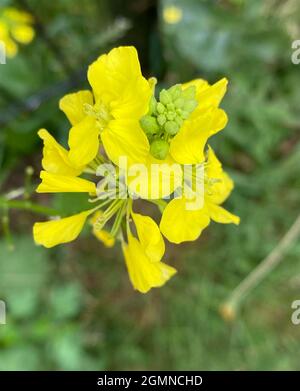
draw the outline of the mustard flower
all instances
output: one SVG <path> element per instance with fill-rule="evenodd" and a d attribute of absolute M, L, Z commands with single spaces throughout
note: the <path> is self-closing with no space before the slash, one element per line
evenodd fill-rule
<path fill-rule="evenodd" d="M 28 44 L 34 39 L 35 33 L 33 26 L 33 19 L 31 15 L 26 12 L 17 10 L 17 9 L 10 7 L 0 7 L 0 40 L 5 44 L 6 53 L 8 57 L 13 57 L 17 54 L 18 50 L 18 44 Z"/>
<path fill-rule="evenodd" d="M 229 196 L 234 186 L 233 181 L 223 169 L 213 150 L 208 144 L 209 139 L 227 125 L 227 115 L 219 106 L 227 88 L 228 81 L 224 78 L 212 85 L 201 79 L 196 79 L 184 84 L 177 84 L 155 95 L 156 80 L 152 78 L 148 80 L 142 75 L 136 50 L 132 47 L 118 47 L 99 57 L 88 69 L 88 79 L 92 89 L 68 94 L 61 99 L 59 105 L 71 123 L 67 149 L 62 146 L 43 128 L 38 133 L 44 144 L 41 177 L 37 192 L 82 192 L 87 194 L 91 207 L 72 216 L 36 223 L 33 232 L 36 243 L 49 247 L 75 240 L 88 219 L 95 237 L 107 247 L 112 247 L 118 239 L 121 243 L 126 265 L 131 283 L 136 290 L 142 293 L 163 285 L 176 273 L 175 269 L 162 261 L 165 251 L 164 236 L 173 243 L 196 240 L 212 220 L 219 223 L 239 223 L 239 218 L 221 206 Z M 158 205 L 162 215 L 159 227 L 152 218 L 132 211 L 135 198 L 141 198 Z"/>

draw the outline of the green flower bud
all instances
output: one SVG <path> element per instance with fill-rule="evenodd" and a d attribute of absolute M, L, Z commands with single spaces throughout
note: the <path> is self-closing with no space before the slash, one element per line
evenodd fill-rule
<path fill-rule="evenodd" d="M 183 123 L 183 119 L 177 116 L 175 119 L 175 122 L 178 124 L 179 128 L 181 127 Z"/>
<path fill-rule="evenodd" d="M 160 102 L 158 102 L 156 108 L 157 112 L 160 114 L 164 113 L 166 109 L 164 105 Z"/>
<path fill-rule="evenodd" d="M 160 93 L 159 98 L 162 104 L 166 105 L 172 101 L 171 97 L 167 90 L 163 89 Z"/>
<path fill-rule="evenodd" d="M 196 100 L 189 100 L 185 102 L 184 105 L 183 109 L 188 112 L 190 113 L 197 107 L 198 103 Z"/>
<path fill-rule="evenodd" d="M 175 107 L 173 103 L 169 103 L 165 106 L 167 106 L 167 110 L 170 111 L 176 110 L 175 109 Z"/>
<path fill-rule="evenodd" d="M 142 128 L 145 132 L 147 134 L 154 134 L 159 131 L 159 127 L 155 118 L 149 115 L 144 115 L 140 120 L 140 124 Z"/>
<path fill-rule="evenodd" d="M 189 117 L 190 113 L 187 111 L 182 111 L 181 117 L 184 119 L 187 119 Z"/>
<path fill-rule="evenodd" d="M 165 159 L 168 154 L 169 150 L 169 145 L 167 141 L 159 139 L 157 139 L 153 141 L 150 147 L 150 152 L 154 158 L 161 160 Z"/>
<path fill-rule="evenodd" d="M 176 116 L 176 113 L 172 111 L 168 112 L 167 112 L 166 116 L 168 120 L 174 120 Z"/>
<path fill-rule="evenodd" d="M 176 135 L 179 130 L 179 125 L 174 121 L 167 121 L 164 126 L 165 131 L 169 134 L 172 135 Z"/>
<path fill-rule="evenodd" d="M 177 109 L 181 109 L 183 107 L 184 103 L 185 102 L 183 98 L 179 98 L 175 100 L 174 103 L 174 104 Z"/>
<path fill-rule="evenodd" d="M 175 84 L 177 85 L 172 86 L 168 91 L 171 96 L 173 101 L 174 101 L 179 98 L 180 98 L 182 93 L 182 89 L 180 84 Z"/>
<path fill-rule="evenodd" d="M 183 90 L 182 94 L 182 98 L 186 100 L 188 100 L 195 99 L 196 95 L 196 87 L 194 86 L 189 86 L 189 87 L 184 90 Z"/>
<path fill-rule="evenodd" d="M 149 107 L 149 114 L 151 115 L 156 113 L 156 109 L 157 101 L 153 95 L 150 100 Z"/>
<path fill-rule="evenodd" d="M 163 126 L 165 123 L 167 119 L 165 115 L 164 114 L 160 114 L 157 118 L 157 121 L 160 126 Z"/>

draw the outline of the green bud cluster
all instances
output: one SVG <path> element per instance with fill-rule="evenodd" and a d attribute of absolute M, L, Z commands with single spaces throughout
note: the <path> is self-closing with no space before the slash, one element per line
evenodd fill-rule
<path fill-rule="evenodd" d="M 169 149 L 169 140 L 173 138 L 179 131 L 183 123 L 197 106 L 196 94 L 196 90 L 195 86 L 191 86 L 183 90 L 181 85 L 177 84 L 168 89 L 169 90 L 163 89 L 159 95 L 159 101 L 152 97 L 148 114 L 142 117 L 140 121 L 141 127 L 145 132 L 151 144 L 150 151 L 155 158 L 162 160 L 167 156 Z"/>

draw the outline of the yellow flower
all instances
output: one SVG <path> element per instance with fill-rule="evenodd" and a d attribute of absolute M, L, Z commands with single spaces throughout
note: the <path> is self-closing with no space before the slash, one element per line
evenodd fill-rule
<path fill-rule="evenodd" d="M 163 9 L 163 18 L 166 23 L 171 24 L 176 24 L 180 21 L 182 20 L 183 13 L 181 8 L 180 8 L 176 6 L 168 6 Z"/>
<path fill-rule="evenodd" d="M 101 241 L 104 245 L 105 247 L 110 248 L 114 246 L 115 242 L 115 237 L 111 235 L 108 231 L 101 229 L 97 228 L 97 223 L 98 219 L 104 214 L 100 211 L 99 211 L 94 214 L 90 220 L 90 223 L 93 227 L 93 233 L 97 239 Z"/>
<path fill-rule="evenodd" d="M 160 229 L 164 236 L 170 241 L 174 243 L 180 243 L 184 241 L 193 241 L 197 239 L 201 233 L 209 224 L 211 219 L 219 223 L 230 223 L 239 224 L 239 217 L 232 214 L 220 206 L 229 196 L 233 188 L 233 182 L 226 172 L 223 171 L 221 164 L 210 147 L 209 147 L 207 160 L 204 170 L 204 186 L 203 205 L 200 205 L 194 209 L 189 209 L 187 203 L 196 202 L 197 193 L 194 199 L 190 199 L 184 195 L 180 198 L 176 198 L 169 202 L 164 210 L 160 224 Z M 200 198 L 203 196 L 198 194 Z"/>
<path fill-rule="evenodd" d="M 26 12 L 20 11 L 14 8 L 9 7 L 7 8 L 0 9 L 0 41 L 4 42 L 6 53 L 8 57 L 13 57 L 17 54 L 18 50 L 17 43 L 25 44 L 29 44 L 33 39 L 35 34 L 34 30 L 32 26 L 33 22 L 32 16 Z"/>
<path fill-rule="evenodd" d="M 41 171 L 40 177 L 42 180 L 36 191 L 40 193 L 73 192 L 86 192 L 95 195 L 96 193 L 96 186 L 93 182 L 77 177 L 82 172 L 85 167 L 76 168 L 73 166 L 68 156 L 68 151 L 61 146 L 56 141 L 45 129 L 41 129 L 38 133 L 44 144 L 42 165 L 45 171 Z"/>
<path fill-rule="evenodd" d="M 48 248 L 54 247 L 59 244 L 70 242 L 76 239 L 80 233 L 83 227 L 88 216 L 94 212 L 94 208 L 69 217 L 51 221 L 35 223 L 33 229 L 33 234 L 35 242 Z"/>
<path fill-rule="evenodd" d="M 134 237 L 129 228 L 127 232 L 128 244 L 123 241 L 122 246 L 124 255 L 130 279 L 132 284 L 135 289 L 142 293 L 147 293 L 151 288 L 163 286 L 176 272 L 174 268 L 162 262 L 161 259 L 165 251 L 165 245 L 157 224 L 149 217 L 138 214 L 132 212 L 131 214 L 137 230 L 138 239 Z"/>
<path fill-rule="evenodd" d="M 112 50 L 107 54 L 101 55 L 88 69 L 88 79 L 94 93 L 87 91 L 81 91 L 75 94 L 65 96 L 60 102 L 60 107 L 68 117 L 72 125 L 69 136 L 69 157 L 75 167 L 87 164 L 95 158 L 99 149 L 99 135 L 107 154 L 113 163 L 118 164 L 120 156 L 127 156 L 129 164 L 143 161 L 147 151 L 147 139 L 139 124 L 139 120 L 147 112 L 152 91 L 152 85 L 142 75 L 136 49 L 132 47 L 120 47 Z"/>

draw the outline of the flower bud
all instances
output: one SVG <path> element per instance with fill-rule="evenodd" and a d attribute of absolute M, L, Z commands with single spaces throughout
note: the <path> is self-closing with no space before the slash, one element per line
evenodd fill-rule
<path fill-rule="evenodd" d="M 140 120 L 140 124 L 145 133 L 150 134 L 154 134 L 159 131 L 159 127 L 155 118 L 149 115 L 144 115 Z"/>
<path fill-rule="evenodd" d="M 165 124 L 166 120 L 167 120 L 165 115 L 164 114 L 160 114 L 157 118 L 157 121 L 160 126 L 163 126 Z"/>
<path fill-rule="evenodd" d="M 182 95 L 183 99 L 188 100 L 195 99 L 196 95 L 196 87 L 194 86 L 189 86 L 189 87 L 184 90 L 183 89 Z"/>
<path fill-rule="evenodd" d="M 149 109 L 149 113 L 150 115 L 155 114 L 156 111 L 157 101 L 153 95 L 150 100 Z"/>
<path fill-rule="evenodd" d="M 167 121 L 164 126 L 165 131 L 169 134 L 171 135 L 175 135 L 179 130 L 179 125 L 174 121 Z"/>
<path fill-rule="evenodd" d="M 180 98 L 182 93 L 182 89 L 180 84 L 175 84 L 177 85 L 172 86 L 168 91 L 171 96 L 173 101 L 174 101 L 179 98 Z"/>
<path fill-rule="evenodd" d="M 179 98 L 175 100 L 174 103 L 174 104 L 177 109 L 181 109 L 183 107 L 184 103 L 185 102 L 183 98 Z"/>
<path fill-rule="evenodd" d="M 166 110 L 164 105 L 160 102 L 158 102 L 156 108 L 157 112 L 160 114 L 164 113 L 165 111 Z"/>
<path fill-rule="evenodd" d="M 189 100 L 184 103 L 184 105 L 183 110 L 188 112 L 191 113 L 197 106 L 198 102 L 195 100 Z"/>
<path fill-rule="evenodd" d="M 166 116 L 168 120 L 174 120 L 176 116 L 176 113 L 172 111 L 168 112 Z"/>
<path fill-rule="evenodd" d="M 157 159 L 162 160 L 166 158 L 168 154 L 169 150 L 169 145 L 167 141 L 159 139 L 157 139 L 153 141 L 150 148 L 150 152 L 154 158 L 155 157 Z"/>
<path fill-rule="evenodd" d="M 171 97 L 167 90 L 163 89 L 160 93 L 159 97 L 162 104 L 166 105 L 172 101 Z"/>

